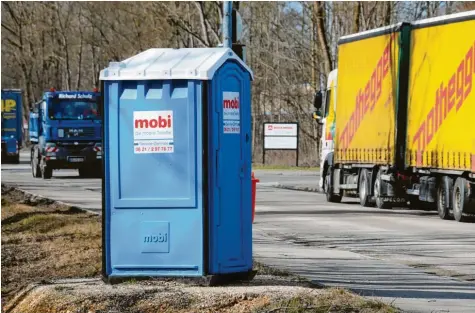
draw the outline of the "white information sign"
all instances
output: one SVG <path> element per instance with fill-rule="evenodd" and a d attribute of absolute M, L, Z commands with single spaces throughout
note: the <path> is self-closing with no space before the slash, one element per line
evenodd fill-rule
<path fill-rule="evenodd" d="M 264 150 L 262 154 L 262 163 L 265 164 L 266 158 L 266 150 L 295 150 L 296 153 L 295 164 L 297 167 L 299 163 L 299 127 L 298 123 L 264 123 Z"/>
<path fill-rule="evenodd" d="M 134 153 L 174 153 L 173 119 L 173 111 L 134 111 L 133 117 L 134 137 Z"/>
<path fill-rule="evenodd" d="M 264 140 L 265 149 L 297 149 L 297 137 L 278 137 L 266 136 Z"/>
<path fill-rule="evenodd" d="M 223 132 L 226 134 L 240 134 L 240 98 L 239 92 L 223 92 Z"/>
<path fill-rule="evenodd" d="M 278 123 L 272 124 L 268 123 L 270 124 L 266 124 L 265 131 L 265 136 L 297 136 L 298 129 L 297 124 L 293 123 L 286 124 L 282 124 Z"/>
<path fill-rule="evenodd" d="M 264 130 L 264 149 L 283 149 L 294 150 L 298 149 L 298 123 L 266 123 Z"/>

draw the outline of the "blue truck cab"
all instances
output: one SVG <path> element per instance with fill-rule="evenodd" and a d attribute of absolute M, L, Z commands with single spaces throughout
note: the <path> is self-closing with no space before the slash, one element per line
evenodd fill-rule
<path fill-rule="evenodd" d="M 1 94 L 1 145 L 2 163 L 13 163 L 18 164 L 20 160 L 20 154 L 19 152 L 22 146 L 22 91 L 19 89 L 2 89 Z"/>
<path fill-rule="evenodd" d="M 92 91 L 57 91 L 52 88 L 49 92 L 45 92 L 41 100 L 35 103 L 30 110 L 29 123 L 29 134 L 32 145 L 31 152 L 31 164 L 33 177 L 47 179 L 52 178 L 53 170 L 64 169 L 79 169 L 79 177 L 102 177 L 102 140 L 101 95 L 97 90 Z"/>

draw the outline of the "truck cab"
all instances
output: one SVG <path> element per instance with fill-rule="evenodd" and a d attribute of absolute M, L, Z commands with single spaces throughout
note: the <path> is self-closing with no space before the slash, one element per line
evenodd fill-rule
<path fill-rule="evenodd" d="M 31 152 L 31 161 L 32 173 L 34 177 L 48 179 L 52 177 L 53 170 L 66 169 L 78 169 L 80 177 L 100 177 L 102 170 L 102 141 L 101 94 L 96 90 L 92 91 L 57 91 L 53 89 L 44 93 L 42 99 L 34 104 L 30 111 L 29 122 L 29 132 L 32 145 Z"/>
<path fill-rule="evenodd" d="M 337 77 L 337 68 L 329 73 L 327 81 L 327 85 L 325 91 L 319 91 L 315 94 L 314 103 L 315 110 L 312 117 L 322 126 L 321 147 L 320 170 L 319 189 L 324 190 L 324 181 L 328 167 L 332 164 L 334 145 L 335 127 L 336 123 Z"/>

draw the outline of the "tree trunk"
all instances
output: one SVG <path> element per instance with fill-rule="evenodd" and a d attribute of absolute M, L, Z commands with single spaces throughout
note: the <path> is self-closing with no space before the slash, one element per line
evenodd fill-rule
<path fill-rule="evenodd" d="M 353 20 L 353 26 L 352 33 L 358 33 L 359 31 L 360 20 L 361 10 L 361 2 L 359 1 L 356 2 L 356 7 L 354 11 Z"/>
<path fill-rule="evenodd" d="M 322 50 L 324 58 L 324 67 L 327 74 L 330 72 L 332 67 L 331 62 L 331 52 L 326 36 L 325 22 L 325 18 L 324 3 L 319 1 L 315 1 L 313 6 L 314 10 L 314 18 L 316 22 L 318 40 L 319 40 L 321 50 Z"/>

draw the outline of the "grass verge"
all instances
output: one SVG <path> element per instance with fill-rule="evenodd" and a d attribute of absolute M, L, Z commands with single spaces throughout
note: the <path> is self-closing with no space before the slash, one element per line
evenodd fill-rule
<path fill-rule="evenodd" d="M 335 312 L 390 313 L 397 312 L 394 308 L 379 302 L 366 299 L 344 290 L 316 288 L 307 281 L 293 274 L 255 262 L 254 267 L 259 273 L 251 282 L 240 282 L 224 287 L 208 287 L 186 283 L 171 279 L 132 280 L 118 285 L 106 285 L 99 278 L 101 267 L 101 222 L 98 216 L 55 204 L 46 200 L 34 201 L 17 191 L 2 187 L 2 296 L 3 312 L 12 313 L 25 313 L 48 312 L 62 313 L 71 312 L 120 312 L 124 313 L 181 312 L 220 312 L 227 313 L 250 312 L 260 313 L 269 312 Z M 56 281 L 63 278 L 83 278 L 96 277 L 83 281 Z"/>
<path fill-rule="evenodd" d="M 256 313 L 267 313 L 271 312 L 292 313 L 329 313 L 327 312 L 352 313 L 374 312 L 383 313 L 395 313 L 400 311 L 395 308 L 387 305 L 381 302 L 372 300 L 365 299 L 342 289 L 334 288 L 327 291 L 316 296 L 302 295 L 297 295 L 290 298 L 273 303 L 268 304 L 253 311 Z"/>
<path fill-rule="evenodd" d="M 36 281 L 64 278 L 83 277 L 91 277 L 99 274 L 101 267 L 101 240 L 100 217 L 67 207 L 52 204 L 46 200 L 34 203 L 18 191 L 2 187 L 2 205 L 1 216 L 2 220 L 1 257 L 2 267 L 1 290 L 2 302 L 8 301 L 17 291 L 29 284 Z"/>

